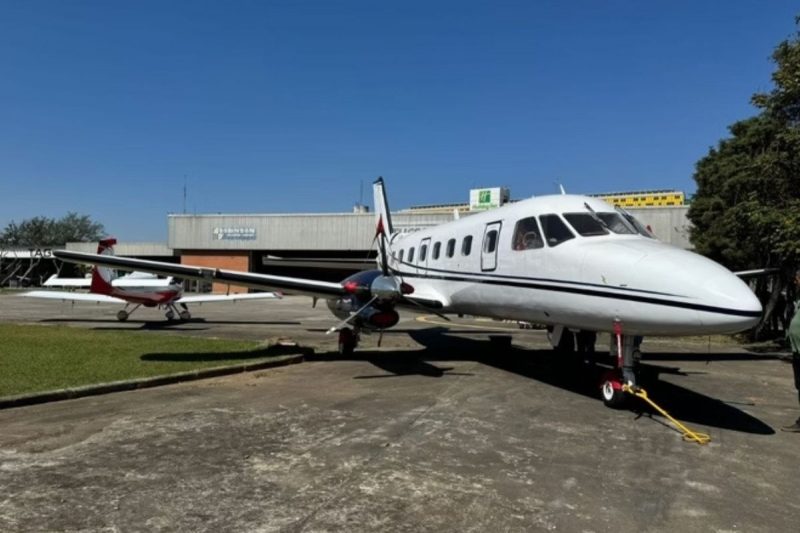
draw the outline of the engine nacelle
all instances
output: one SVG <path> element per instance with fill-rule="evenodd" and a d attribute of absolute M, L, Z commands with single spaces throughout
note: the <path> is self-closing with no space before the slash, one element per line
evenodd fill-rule
<path fill-rule="evenodd" d="M 397 324 L 399 320 L 399 314 L 393 309 L 385 310 L 381 310 L 373 308 L 368 308 L 361 312 L 361 316 L 367 326 L 377 329 L 387 329 Z"/>

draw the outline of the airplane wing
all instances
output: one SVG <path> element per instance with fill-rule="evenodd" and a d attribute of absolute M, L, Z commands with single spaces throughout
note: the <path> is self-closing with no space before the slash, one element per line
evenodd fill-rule
<path fill-rule="evenodd" d="M 281 295 L 271 292 L 266 292 L 262 293 L 249 293 L 224 295 L 220 294 L 208 294 L 193 296 L 184 296 L 178 299 L 175 303 L 190 304 L 198 304 L 215 302 L 234 301 L 248 300 L 269 299 L 280 299 Z"/>
<path fill-rule="evenodd" d="M 91 284 L 91 278 L 59 278 L 55 273 L 43 283 L 43 286 L 48 287 L 75 287 L 88 288 Z"/>
<path fill-rule="evenodd" d="M 239 285 L 260 289 L 275 290 L 324 298 L 342 297 L 346 294 L 341 284 L 337 283 L 297 278 L 193 266 L 109 255 L 102 255 L 62 250 L 53 251 L 53 256 L 68 262 L 97 265 L 124 270 L 147 272 L 164 275 L 210 282 L 214 281 Z"/>
<path fill-rule="evenodd" d="M 106 295 L 74 292 L 60 291 L 30 291 L 19 296 L 47 299 L 53 299 L 65 301 L 73 301 L 103 303 L 128 303 L 124 300 Z"/>
<path fill-rule="evenodd" d="M 732 272 L 737 276 L 744 279 L 754 277 L 770 275 L 781 271 L 777 268 L 762 268 L 760 269 L 756 269 L 743 271 Z"/>

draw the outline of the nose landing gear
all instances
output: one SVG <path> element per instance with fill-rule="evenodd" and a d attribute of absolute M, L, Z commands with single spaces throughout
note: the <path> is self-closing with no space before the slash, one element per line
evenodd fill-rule
<path fill-rule="evenodd" d="M 634 390 L 638 389 L 638 368 L 641 357 L 639 348 L 642 338 L 637 336 L 623 335 L 621 322 L 617 320 L 614 323 L 612 340 L 616 340 L 616 349 L 615 368 L 604 373 L 601 379 L 600 388 L 602 398 L 606 406 L 617 408 L 624 406 L 629 396 L 623 388 L 623 384 Z"/>

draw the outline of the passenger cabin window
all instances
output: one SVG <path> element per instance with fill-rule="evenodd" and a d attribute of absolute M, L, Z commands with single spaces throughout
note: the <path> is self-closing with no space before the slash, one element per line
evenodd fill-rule
<path fill-rule="evenodd" d="M 426 260 L 428 245 L 426 244 L 421 246 L 420 250 L 419 259 L 420 262 L 424 262 Z"/>
<path fill-rule="evenodd" d="M 461 252 L 462 256 L 467 256 L 471 254 L 472 236 L 470 235 L 464 238 L 462 243 Z"/>
<path fill-rule="evenodd" d="M 488 253 L 492 253 L 496 250 L 497 238 L 498 233 L 497 230 L 492 230 L 487 233 L 485 238 L 484 245 L 484 252 Z"/>
<path fill-rule="evenodd" d="M 591 215 L 593 214 L 586 212 L 588 213 L 567 213 L 563 214 L 564 217 L 575 230 L 581 235 L 587 237 L 603 235 L 607 235 L 609 233 L 600 222 Z"/>
<path fill-rule="evenodd" d="M 404 251 L 402 248 L 399 252 L 398 259 L 399 257 L 399 262 L 403 263 Z"/>
<path fill-rule="evenodd" d="M 635 229 L 628 224 L 624 220 L 618 213 L 606 212 L 601 212 L 596 215 L 607 225 L 609 230 L 617 234 L 636 234 Z"/>
<path fill-rule="evenodd" d="M 529 217 L 519 220 L 516 224 L 512 243 L 513 249 L 518 251 L 525 250 L 543 248 L 544 242 L 535 217 Z"/>
<path fill-rule="evenodd" d="M 453 257 L 454 253 L 455 245 L 456 241 L 455 239 L 451 239 L 447 241 L 446 256 L 449 258 Z"/>
<path fill-rule="evenodd" d="M 434 260 L 438 260 L 440 254 L 441 242 L 436 242 L 433 247 L 432 254 L 432 259 Z"/>
<path fill-rule="evenodd" d="M 574 235 L 569 229 L 559 216 L 554 214 L 550 214 L 546 215 L 541 215 L 539 218 L 546 241 L 549 247 L 554 247 L 570 239 L 574 238 Z"/>
<path fill-rule="evenodd" d="M 414 251 L 415 251 L 414 247 L 409 248 L 408 261 L 409 263 L 413 263 L 414 259 Z"/>

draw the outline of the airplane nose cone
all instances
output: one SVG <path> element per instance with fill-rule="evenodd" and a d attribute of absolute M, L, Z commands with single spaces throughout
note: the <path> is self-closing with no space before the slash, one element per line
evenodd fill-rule
<path fill-rule="evenodd" d="M 684 295 L 687 307 L 695 310 L 698 321 L 697 333 L 702 334 L 739 332 L 755 326 L 761 318 L 762 307 L 752 290 L 737 276 L 719 264 L 696 253 L 674 249 L 646 256 L 637 266 L 641 267 L 649 264 L 651 271 L 659 271 L 655 263 L 659 263 L 664 282 L 670 292 Z"/>

